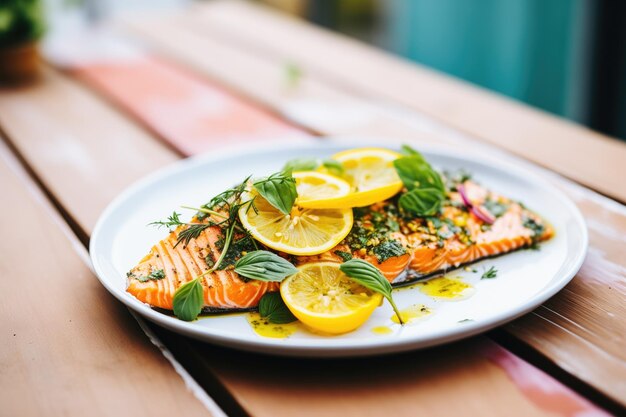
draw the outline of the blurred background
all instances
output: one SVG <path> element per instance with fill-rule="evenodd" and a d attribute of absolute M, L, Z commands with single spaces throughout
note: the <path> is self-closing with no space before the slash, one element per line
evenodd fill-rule
<path fill-rule="evenodd" d="M 626 140 L 626 1 L 610 0 L 313 0 L 256 0 L 289 14 L 372 44 L 408 59 L 585 125 L 607 134 Z M 74 20 L 96 20 L 118 13 L 140 9 L 160 9 L 178 6 L 193 0 L 44 0 L 43 5 L 50 29 L 58 29 Z M 38 4 L 38 0 L 0 0 L 0 34 L 9 21 L 6 9 L 12 4 Z"/>
<path fill-rule="evenodd" d="M 264 0 L 268 4 L 328 28 L 362 40 L 419 63 L 583 124 L 610 135 L 626 139 L 626 1 L 601 0 L 319 0 Z"/>

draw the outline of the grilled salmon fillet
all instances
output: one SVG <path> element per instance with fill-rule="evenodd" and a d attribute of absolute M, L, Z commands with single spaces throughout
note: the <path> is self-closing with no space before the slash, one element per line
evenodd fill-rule
<path fill-rule="evenodd" d="M 529 247 L 539 242 L 551 238 L 554 234 L 554 229 L 535 213 L 527 209 L 520 203 L 486 189 L 471 181 L 463 182 L 466 194 L 473 204 L 486 208 L 496 220 L 490 225 L 478 218 L 466 208 L 459 193 L 455 188 L 449 194 L 449 201 L 444 205 L 441 216 L 434 218 L 418 219 L 403 222 L 402 228 L 406 235 L 413 254 L 409 267 L 418 276 L 423 276 L 453 268 L 485 258 L 503 254 L 525 247 Z"/>
<path fill-rule="evenodd" d="M 407 270 L 411 271 L 411 279 L 417 279 L 485 258 L 503 254 L 549 239 L 554 233 L 552 227 L 536 214 L 515 201 L 491 191 L 469 180 L 449 184 L 450 191 L 439 215 L 421 218 L 409 217 L 399 212 L 395 198 L 366 207 L 354 209 L 354 224 L 348 236 L 335 248 L 319 255 L 298 257 L 280 254 L 297 265 L 322 261 L 343 262 L 352 258 L 364 259 L 379 268 L 391 283 L 405 283 Z M 156 307 L 171 310 L 175 292 L 183 284 L 206 272 L 221 253 L 220 241 L 224 232 L 217 226 L 208 227 L 197 238 L 178 244 L 179 235 L 187 226 L 180 226 L 152 248 L 139 264 L 128 273 L 128 292 L 141 301 Z M 278 290 L 278 283 L 244 279 L 233 271 L 234 262 L 250 250 L 254 250 L 246 240 L 251 238 L 238 236 L 218 271 L 203 276 L 201 282 L 204 289 L 204 311 L 247 309 L 256 307 L 261 297 L 267 292 Z M 489 224 L 477 217 L 466 206 L 457 189 L 462 184 L 469 199 L 489 212 L 494 218 L 493 224 Z M 209 218 L 197 219 L 193 222 L 207 222 Z"/>
<path fill-rule="evenodd" d="M 222 230 L 217 226 L 208 227 L 196 239 L 192 239 L 187 243 L 177 244 L 178 235 L 186 226 L 180 226 L 152 248 L 139 264 L 128 273 L 128 282 L 127 291 L 141 301 L 153 306 L 169 310 L 173 310 L 173 298 L 176 291 L 180 286 L 207 271 L 221 252 L 220 245 Z M 234 272 L 232 266 L 237 258 L 233 258 L 223 263 L 223 268 L 202 277 L 201 281 L 204 291 L 204 312 L 210 312 L 216 310 L 249 309 L 257 306 L 260 299 L 267 291 L 278 291 L 278 283 L 244 279 Z M 240 256 L 243 250 L 235 246 L 235 249 Z M 202 221 L 207 222 L 209 217 Z"/>

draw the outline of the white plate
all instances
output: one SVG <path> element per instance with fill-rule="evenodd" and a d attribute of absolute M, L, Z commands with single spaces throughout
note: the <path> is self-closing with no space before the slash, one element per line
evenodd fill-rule
<path fill-rule="evenodd" d="M 206 202 L 214 195 L 240 181 L 249 174 L 266 175 L 279 170 L 286 161 L 292 158 L 306 156 L 326 157 L 340 150 L 365 144 L 325 141 L 319 145 L 270 147 L 222 152 L 187 159 L 157 172 L 133 185 L 112 202 L 99 219 L 91 239 L 90 251 L 93 264 L 100 281 L 115 297 L 146 318 L 173 331 L 208 342 L 236 348 L 282 355 L 331 357 L 378 354 L 422 348 L 455 340 L 486 331 L 531 311 L 565 286 L 580 268 L 587 249 L 587 231 L 583 218 L 574 204 L 558 190 L 533 172 L 468 154 L 467 150 L 458 151 L 438 147 L 424 146 L 419 149 L 437 169 L 462 169 L 469 171 L 477 181 L 494 190 L 521 201 L 551 222 L 556 231 L 555 238 L 541 245 L 540 251 L 524 250 L 474 264 L 479 273 L 457 270 L 448 275 L 460 276 L 474 287 L 473 296 L 457 301 L 442 301 L 427 296 L 415 288 L 394 291 L 394 298 L 400 309 L 415 304 L 423 304 L 433 309 L 433 314 L 413 324 L 402 327 L 391 322 L 392 311 L 388 304 L 378 308 L 366 324 L 352 333 L 334 337 L 318 336 L 301 329 L 287 339 L 273 339 L 256 335 L 243 314 L 210 317 L 191 322 L 184 322 L 151 309 L 125 292 L 126 274 L 149 250 L 154 243 L 164 237 L 165 231 L 146 226 L 149 222 L 164 218 L 181 205 L 197 206 Z M 482 271 L 492 266 L 498 269 L 497 278 L 480 280 Z M 372 327 L 389 326 L 393 332 L 384 335 L 373 333 Z"/>

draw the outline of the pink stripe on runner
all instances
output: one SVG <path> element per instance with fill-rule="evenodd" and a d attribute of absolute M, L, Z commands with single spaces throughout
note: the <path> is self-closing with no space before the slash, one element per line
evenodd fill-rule
<path fill-rule="evenodd" d="M 479 352 L 493 363 L 502 368 L 525 396 L 540 409 L 566 417 L 574 417 L 611 416 L 541 370 L 526 362 L 507 350 L 492 342 L 486 341 Z"/>
<path fill-rule="evenodd" d="M 221 146 L 248 143 L 259 140 L 288 139 L 292 141 L 307 141 L 307 137 L 302 130 L 296 128 L 265 111 L 232 95 L 211 81 L 200 78 L 182 68 L 153 57 L 137 56 L 126 59 L 86 63 L 70 68 L 74 74 L 124 108 L 184 154 L 190 155 L 208 151 Z"/>

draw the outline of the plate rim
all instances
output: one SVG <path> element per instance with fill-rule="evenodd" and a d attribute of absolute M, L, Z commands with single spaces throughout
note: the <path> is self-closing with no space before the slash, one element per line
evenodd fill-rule
<path fill-rule="evenodd" d="M 315 345 L 315 339 L 307 339 L 302 345 L 284 344 L 282 339 L 262 338 L 257 339 L 232 337 L 219 332 L 215 333 L 204 327 L 194 325 L 156 311 L 120 290 L 107 280 L 101 264 L 95 255 L 107 220 L 127 199 L 140 190 L 178 172 L 227 158 L 252 155 L 259 151 L 267 151 L 269 144 L 265 142 L 252 146 L 232 146 L 208 153 L 193 156 L 176 161 L 148 174 L 132 183 L 114 198 L 101 213 L 92 232 L 89 245 L 89 254 L 95 275 L 108 292 L 133 311 L 156 324 L 183 335 L 203 341 L 237 349 L 282 356 L 317 357 L 348 357 L 380 355 L 424 348 L 459 340 L 479 334 L 511 321 L 535 309 L 564 288 L 573 278 L 584 262 L 588 249 L 588 230 L 583 215 L 571 199 L 544 176 L 540 174 L 540 169 L 531 164 L 521 164 L 512 158 L 500 159 L 470 151 L 461 153 L 452 146 L 441 144 L 419 143 L 419 150 L 444 157 L 467 159 L 471 157 L 474 162 L 503 170 L 516 177 L 520 177 L 547 190 L 566 207 L 575 220 L 581 234 L 581 241 L 577 244 L 578 253 L 575 261 L 556 279 L 558 272 L 552 277 L 554 282 L 544 287 L 530 299 L 516 308 L 479 321 L 465 324 L 462 329 L 451 328 L 430 338 L 410 338 L 405 340 L 386 338 L 367 341 L 358 340 L 348 345 Z M 396 147 L 408 140 L 389 143 L 386 139 L 361 138 L 357 140 L 353 137 L 327 137 L 317 143 L 291 143 L 277 142 L 291 149 L 322 149 L 336 147 L 361 147 L 370 145 L 381 147 Z"/>

